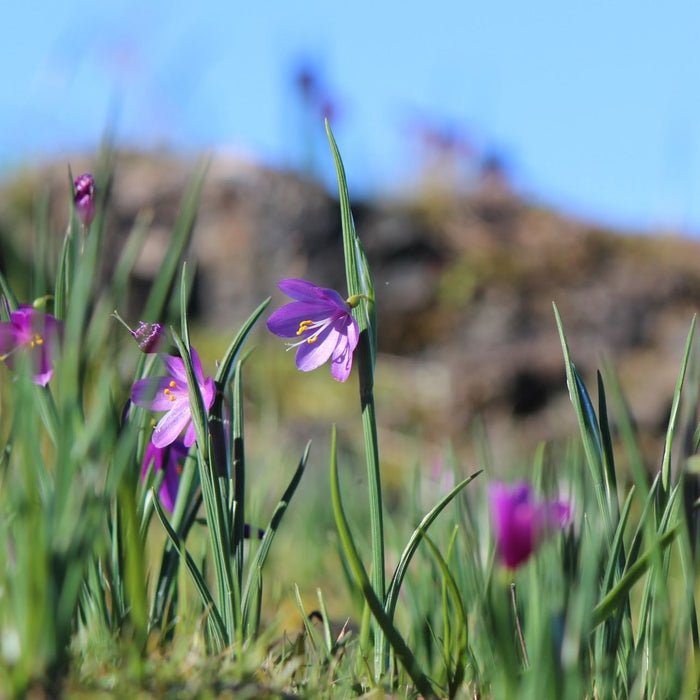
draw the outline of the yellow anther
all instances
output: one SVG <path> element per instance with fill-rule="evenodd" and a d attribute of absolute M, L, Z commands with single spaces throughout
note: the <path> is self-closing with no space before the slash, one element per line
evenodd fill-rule
<path fill-rule="evenodd" d="M 171 395 L 167 398 L 169 398 L 169 401 L 174 402 L 176 399 L 177 398 L 173 395 Z"/>
<path fill-rule="evenodd" d="M 309 337 L 306 342 L 309 343 L 314 343 L 318 340 L 318 336 L 316 335 L 312 335 L 314 336 Z"/>
<path fill-rule="evenodd" d="M 175 388 L 177 384 L 176 383 L 174 380 L 172 380 L 169 382 L 169 386 L 172 388 Z"/>
<path fill-rule="evenodd" d="M 296 333 L 297 336 L 301 335 L 309 329 L 309 327 L 314 323 L 310 320 L 305 320 L 300 322 L 299 327 Z"/>
<path fill-rule="evenodd" d="M 41 335 L 37 334 L 35 334 L 33 344 L 40 345 L 44 344 L 43 343 L 43 339 Z"/>
<path fill-rule="evenodd" d="M 171 390 L 168 388 L 164 389 L 164 395 L 169 395 L 171 394 Z"/>

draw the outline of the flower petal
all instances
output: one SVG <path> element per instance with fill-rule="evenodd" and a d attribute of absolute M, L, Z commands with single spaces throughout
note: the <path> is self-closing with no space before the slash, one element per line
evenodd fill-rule
<path fill-rule="evenodd" d="M 173 407 L 173 402 L 164 394 L 164 390 L 170 388 L 171 377 L 149 377 L 136 381 L 132 387 L 131 400 L 138 406 L 152 410 L 161 411 L 170 411 Z M 181 385 L 178 384 L 174 389 L 181 389 Z"/>
<path fill-rule="evenodd" d="M 14 349 L 19 344 L 17 330 L 12 322 L 0 322 L 0 354 L 6 353 Z"/>
<path fill-rule="evenodd" d="M 324 302 L 329 304 L 336 309 L 340 309 L 347 311 L 348 308 L 346 303 L 339 293 L 332 289 L 317 286 L 310 282 L 299 279 L 285 279 L 278 282 L 278 287 L 288 296 L 300 302 L 306 302 L 311 303 Z"/>
<path fill-rule="evenodd" d="M 187 425 L 187 429 L 185 433 L 183 442 L 185 446 L 189 448 L 196 440 L 196 430 L 194 425 L 194 421 L 190 420 L 189 424 Z"/>
<path fill-rule="evenodd" d="M 175 441 L 191 419 L 189 403 L 181 402 L 177 406 L 164 415 L 155 427 L 151 440 L 155 446 L 161 448 L 166 446 Z"/>
<path fill-rule="evenodd" d="M 216 388 L 214 380 L 212 377 L 208 377 L 206 381 L 201 384 L 200 387 L 205 408 L 208 411 L 213 405 L 216 393 Z"/>
<path fill-rule="evenodd" d="M 327 361 L 331 356 L 341 337 L 341 333 L 332 325 L 330 325 L 320 333 L 317 340 L 312 343 L 305 342 L 300 345 L 296 354 L 296 364 L 298 369 L 302 371 L 310 371 L 316 369 Z"/>
<path fill-rule="evenodd" d="M 180 357 L 159 353 L 158 356 L 165 366 L 169 374 L 174 378 L 186 384 L 187 382 L 187 377 L 184 365 L 184 361 Z"/>
<path fill-rule="evenodd" d="M 267 320 L 267 327 L 272 333 L 281 337 L 291 338 L 296 337 L 301 322 L 308 320 L 315 322 L 322 321 L 333 316 L 336 310 L 324 302 L 313 303 L 301 302 L 293 302 L 276 310 Z"/>
<path fill-rule="evenodd" d="M 334 379 L 343 382 L 347 380 L 351 371 L 353 358 L 353 354 L 349 350 L 348 340 L 347 336 L 341 335 L 340 339 L 333 352 L 331 359 L 331 373 Z"/>

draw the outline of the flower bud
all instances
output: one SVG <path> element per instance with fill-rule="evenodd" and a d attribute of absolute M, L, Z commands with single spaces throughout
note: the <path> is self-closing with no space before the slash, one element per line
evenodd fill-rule
<path fill-rule="evenodd" d="M 154 353 L 158 351 L 167 339 L 167 335 L 163 325 L 159 323 L 148 323 L 140 320 L 138 326 L 135 330 L 129 330 L 136 341 L 141 351 L 147 354 Z"/>
<path fill-rule="evenodd" d="M 74 182 L 74 201 L 76 213 L 83 226 L 89 226 L 93 219 L 95 214 L 95 204 L 94 197 L 95 191 L 94 184 L 94 180 L 91 174 L 85 173 L 76 178 Z"/>

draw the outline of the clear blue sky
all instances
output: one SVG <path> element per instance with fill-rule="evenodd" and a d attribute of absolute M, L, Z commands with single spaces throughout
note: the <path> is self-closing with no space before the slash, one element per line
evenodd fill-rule
<path fill-rule="evenodd" d="M 696 0 L 577 2 L 564 0 L 414 1 L 294 2 L 139 2 L 120 0 L 93 1 L 3 3 L 0 51 L 0 169 L 93 147 L 111 123 L 119 142 L 145 146 L 164 145 L 181 150 L 243 150 L 274 164 L 300 164 L 305 150 L 292 84 L 295 67 L 303 57 L 313 62 L 340 110 L 335 129 L 353 190 L 396 191 L 411 180 L 420 161 L 415 125 L 418 121 L 463 132 L 480 153 L 495 150 L 506 158 L 518 188 L 542 201 L 587 218 L 630 227 L 700 230 L 700 4 Z M 316 156 L 324 159 L 322 124 L 319 117 Z"/>

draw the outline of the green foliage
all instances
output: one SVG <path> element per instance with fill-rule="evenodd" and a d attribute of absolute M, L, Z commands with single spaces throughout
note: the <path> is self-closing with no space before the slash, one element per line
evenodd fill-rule
<path fill-rule="evenodd" d="M 485 469 L 464 469 L 448 448 L 445 455 L 444 476 L 454 478 L 426 508 L 421 493 L 426 469 L 398 497 L 404 509 L 389 508 L 384 501 L 375 398 L 377 323 L 371 270 L 352 219 L 343 162 L 327 127 L 338 183 L 348 294 L 362 335 L 355 355 L 366 472 L 366 496 L 354 468 L 358 458 L 351 440 L 344 445 L 333 427 L 330 446 L 330 470 L 308 487 L 317 489 L 313 508 L 305 491 L 310 465 L 310 443 L 299 457 L 277 442 L 279 422 L 291 418 L 260 407 L 257 421 L 244 420 L 273 374 L 265 354 L 245 350 L 270 301 L 263 301 L 238 331 L 226 338 L 214 380 L 216 397 L 207 411 L 195 376 L 188 301 L 193 264 L 185 264 L 203 185 L 206 163 L 195 171 L 173 230 L 172 243 L 154 281 L 143 312 L 146 319 L 168 325 L 175 349 L 184 363 L 196 440 L 183 463 L 176 503 L 171 514 L 159 500 L 163 474 L 139 475 L 154 421 L 150 411 L 126 403 L 134 380 L 161 374 L 159 359 L 141 354 L 129 336 L 111 320 L 148 232 L 149 217 L 139 216 L 107 280 L 98 273 L 104 253 L 104 212 L 109 205 L 111 159 L 105 155 L 97 172 L 98 214 L 87 231 L 72 213 L 54 266 L 50 264 L 48 216 L 37 211 L 36 269 L 22 291 L 0 269 L 0 321 L 25 302 L 52 313 L 65 323 L 54 375 L 47 387 L 35 385 L 24 371 L 19 351 L 13 371 L 0 367 L 0 696 L 21 696 L 37 683 L 51 696 L 63 690 L 127 695 L 144 691 L 174 697 L 234 695 L 237 697 L 579 698 L 679 697 L 700 689 L 700 628 L 695 600 L 698 568 L 698 363 L 691 322 L 675 388 L 669 387 L 671 409 L 663 452 L 649 470 L 641 457 L 640 438 L 613 368 L 604 363 L 593 386 L 575 367 L 576 348 L 569 348 L 564 324 L 555 305 L 554 322 L 559 332 L 572 407 L 580 433 L 563 446 L 543 446 L 521 460 L 536 491 L 572 503 L 573 521 L 563 532 L 550 532 L 528 561 L 513 572 L 502 567 L 488 525 L 485 479 L 493 475 L 487 443 L 477 444 Z M 334 582 L 314 580 L 313 610 L 303 592 L 308 562 L 329 559 Z M 299 623 L 281 634 L 275 619 L 288 597 Z M 262 490 L 256 478 L 262 460 L 272 464 L 270 484 Z M 317 496 L 330 479 L 330 498 Z M 292 498 L 302 503 L 295 515 L 289 508 Z M 251 451 L 251 433 L 264 445 Z M 268 523 L 257 537 L 256 522 Z M 337 591 L 345 580 L 347 597 Z"/>

